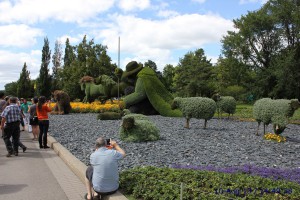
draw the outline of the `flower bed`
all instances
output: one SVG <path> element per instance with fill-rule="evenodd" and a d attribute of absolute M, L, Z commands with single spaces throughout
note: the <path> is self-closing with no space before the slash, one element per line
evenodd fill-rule
<path fill-rule="evenodd" d="M 277 143 L 284 142 L 286 141 L 286 138 L 280 135 L 272 133 L 268 133 L 264 135 L 264 138 L 267 140 L 273 140 L 279 142 Z"/>

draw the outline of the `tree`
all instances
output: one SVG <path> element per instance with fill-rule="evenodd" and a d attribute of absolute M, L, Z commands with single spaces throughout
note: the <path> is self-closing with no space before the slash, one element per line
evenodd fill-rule
<path fill-rule="evenodd" d="M 76 56 L 74 52 L 75 47 L 71 46 L 69 41 L 69 37 L 68 39 L 67 37 L 65 45 L 64 61 L 64 66 L 65 68 L 70 66 L 72 62 L 76 59 Z"/>
<path fill-rule="evenodd" d="M 300 86 L 299 82 L 300 74 L 300 70 L 299 66 L 300 60 L 300 11 L 300 0 L 269 0 L 262 8 L 254 12 L 249 12 L 246 16 L 242 16 L 240 19 L 234 20 L 234 24 L 237 29 L 237 32 L 230 31 L 223 39 L 223 54 L 228 58 L 234 58 L 239 62 L 247 66 L 255 72 L 256 76 L 254 88 L 258 97 L 287 98 L 300 98 Z"/>
<path fill-rule="evenodd" d="M 53 65 L 52 70 L 52 91 L 54 91 L 62 88 L 62 86 L 61 82 L 62 82 L 61 78 L 62 74 L 61 70 L 62 62 L 62 48 L 61 43 L 57 40 L 55 43 L 54 54 L 53 52 L 52 61 Z"/>
<path fill-rule="evenodd" d="M 215 86 L 213 82 L 213 77 L 214 75 L 212 69 L 212 65 L 209 61 L 204 54 L 204 49 L 198 49 L 194 52 L 189 52 L 180 60 L 178 65 L 175 69 L 175 88 L 179 96 L 202 96 L 211 97 L 215 90 Z"/>
<path fill-rule="evenodd" d="M 30 77 L 30 73 L 27 69 L 26 61 L 23 66 L 22 71 L 20 74 L 20 77 L 18 81 L 17 82 L 17 96 L 20 97 L 26 98 L 26 99 L 33 96 L 32 91 L 32 87 Z"/>
<path fill-rule="evenodd" d="M 162 76 L 163 78 L 163 83 L 167 89 L 171 92 L 175 92 L 174 85 L 175 68 L 173 65 L 169 64 L 168 64 L 164 67 Z"/>
<path fill-rule="evenodd" d="M 9 83 L 4 86 L 5 88 L 5 94 L 8 96 L 13 96 L 17 97 L 18 96 L 17 92 L 18 88 L 18 83 L 16 82 L 12 82 L 10 83 Z"/>
<path fill-rule="evenodd" d="M 38 95 L 41 96 L 45 96 L 46 98 L 50 98 L 51 94 L 51 77 L 49 74 L 49 69 L 48 67 L 50 62 L 51 56 L 51 51 L 49 47 L 49 42 L 47 36 L 44 40 L 44 45 L 42 51 L 42 61 L 39 76 L 37 80 L 37 87 Z"/>

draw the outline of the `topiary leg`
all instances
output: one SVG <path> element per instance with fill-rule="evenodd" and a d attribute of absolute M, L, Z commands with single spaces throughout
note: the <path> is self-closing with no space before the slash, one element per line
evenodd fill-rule
<path fill-rule="evenodd" d="M 185 128 L 188 128 L 189 130 L 189 123 L 190 119 L 188 118 L 186 118 L 186 123 Z"/>

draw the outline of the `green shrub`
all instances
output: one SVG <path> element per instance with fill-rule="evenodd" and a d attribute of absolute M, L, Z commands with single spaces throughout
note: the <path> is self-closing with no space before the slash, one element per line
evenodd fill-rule
<path fill-rule="evenodd" d="M 173 103 L 176 104 L 181 111 L 182 112 L 184 117 L 189 119 L 190 118 L 203 119 L 208 120 L 212 118 L 213 117 L 216 110 L 216 104 L 212 99 L 204 97 L 196 97 L 182 98 L 178 97 L 176 98 L 175 98 Z"/>
<path fill-rule="evenodd" d="M 137 142 L 154 141 L 160 139 L 159 130 L 153 122 L 149 121 L 147 116 L 139 114 L 130 114 L 125 116 L 122 119 L 122 125 L 119 132 L 120 132 L 120 136 L 121 140 L 129 142 Z M 133 126 L 131 125 L 134 124 Z"/>
<path fill-rule="evenodd" d="M 234 114 L 236 110 L 236 105 L 237 103 L 234 97 L 228 96 L 222 96 L 218 102 L 217 101 L 218 112 L 224 112 L 230 114 L 228 115 L 233 114 Z"/>
<path fill-rule="evenodd" d="M 123 109 L 123 112 L 124 116 L 130 114 L 131 114 L 130 110 L 126 109 Z"/>
<path fill-rule="evenodd" d="M 229 174 L 218 172 L 194 170 L 165 168 L 147 167 L 140 167 L 121 172 L 120 177 L 120 188 L 124 194 L 131 194 L 134 198 L 147 200 L 158 199 L 180 199 L 180 186 L 182 182 L 184 184 L 183 193 L 183 200 L 200 199 L 212 200 L 245 199 L 251 200 L 262 199 L 266 200 L 281 199 L 291 199 L 296 200 L 300 199 L 300 188 L 299 184 L 282 180 L 275 180 L 267 178 L 263 178 L 258 176 L 250 176 L 246 174 L 239 173 L 233 174 Z M 281 188 L 282 190 L 280 194 L 275 194 L 271 192 L 261 194 L 261 189 L 265 190 L 266 189 L 270 190 L 276 188 Z M 227 189 L 234 190 L 239 189 L 240 193 L 237 194 L 225 192 L 219 193 L 220 189 L 227 190 Z M 283 192 L 283 188 L 293 189 L 291 194 L 286 194 Z M 244 189 L 251 188 L 258 191 L 247 192 L 245 196 Z"/>
<path fill-rule="evenodd" d="M 98 120 L 117 120 L 121 119 L 122 116 L 121 113 L 115 112 L 102 112 L 104 113 L 99 113 L 97 117 Z"/>
<path fill-rule="evenodd" d="M 299 104 L 298 100 L 289 100 L 283 99 L 273 100 L 269 98 L 262 98 L 264 99 L 257 100 L 254 105 L 253 108 L 253 115 L 256 120 L 258 123 L 262 122 L 266 125 L 273 123 L 275 133 L 280 134 L 285 128 L 288 124 L 289 122 L 289 118 L 292 117 L 295 111 L 299 106 Z"/>

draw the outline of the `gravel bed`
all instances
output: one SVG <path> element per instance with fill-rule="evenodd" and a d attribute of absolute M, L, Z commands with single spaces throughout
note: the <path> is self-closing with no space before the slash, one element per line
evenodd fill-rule
<path fill-rule="evenodd" d="M 97 120 L 97 114 L 72 114 L 68 115 L 51 115 L 49 134 L 53 137 L 79 159 L 87 165 L 89 162 L 89 156 L 93 152 L 95 140 L 100 136 L 115 139 L 126 152 L 127 156 L 120 163 L 120 169 L 122 170 L 138 166 L 170 166 L 179 164 L 184 165 L 192 165 L 203 166 L 212 165 L 218 167 L 240 166 L 245 164 L 249 164 L 263 167 L 294 168 L 300 167 L 300 126 L 291 124 L 287 127 L 282 136 L 288 136 L 294 140 L 283 143 L 279 143 L 263 139 L 263 127 L 260 128 L 260 136 L 255 135 L 257 124 L 256 122 L 244 122 L 227 119 L 212 119 L 208 121 L 207 129 L 203 129 L 204 120 L 191 119 L 190 124 L 190 129 L 184 128 L 185 118 L 174 118 L 158 116 L 149 116 L 149 119 L 156 124 L 160 131 L 161 140 L 153 142 L 134 143 L 122 142 L 119 136 L 119 131 L 121 120 Z M 272 132 L 271 124 L 266 130 Z"/>

